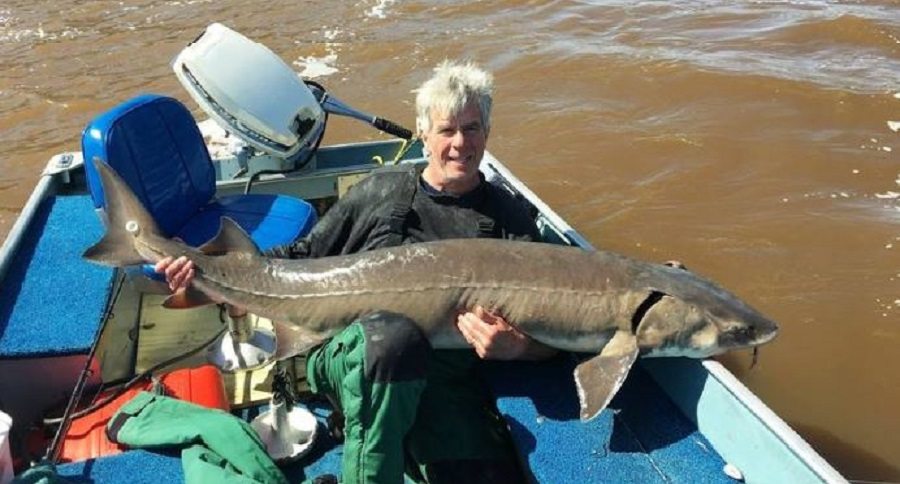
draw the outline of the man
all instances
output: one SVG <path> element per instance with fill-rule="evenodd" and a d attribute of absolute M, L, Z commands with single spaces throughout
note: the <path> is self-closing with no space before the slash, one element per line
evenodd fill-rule
<path fill-rule="evenodd" d="M 344 482 L 402 483 L 404 468 L 413 478 L 430 482 L 516 482 L 523 480 L 502 422 L 476 373 L 478 359 L 544 359 L 556 351 L 530 339 L 509 325 L 502 316 L 474 306 L 459 314 L 456 326 L 475 351 L 432 351 L 417 326 L 402 315 L 381 312 L 365 316 L 323 345 L 311 351 L 307 361 L 307 377 L 313 392 L 327 395 L 340 406 L 345 418 L 342 475 Z M 417 130 L 426 148 L 428 163 L 421 176 L 408 166 L 379 170 L 357 184 L 329 210 L 306 238 L 272 251 L 270 255 L 293 258 L 338 255 L 403 244 L 453 238 L 491 237 L 538 241 L 538 230 L 526 211 L 508 192 L 486 182 L 479 170 L 490 131 L 493 77 L 475 65 L 445 62 L 436 68 L 434 75 L 417 90 Z M 172 290 L 187 287 L 194 275 L 192 263 L 184 258 L 161 260 L 155 270 L 165 273 Z M 233 318 L 246 313 L 242 308 L 229 308 Z"/>

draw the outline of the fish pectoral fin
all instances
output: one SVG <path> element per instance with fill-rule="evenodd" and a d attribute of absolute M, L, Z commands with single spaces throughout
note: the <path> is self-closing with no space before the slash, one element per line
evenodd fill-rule
<path fill-rule="evenodd" d="M 165 307 L 171 309 L 186 309 L 215 304 L 215 301 L 210 298 L 205 294 L 191 285 L 187 288 L 176 292 L 166 298 L 162 304 Z"/>
<path fill-rule="evenodd" d="M 275 359 L 279 360 L 305 353 L 314 347 L 320 344 L 332 335 L 301 327 L 294 324 L 277 321 L 273 321 L 273 326 L 275 331 L 277 344 L 275 354 Z"/>
<path fill-rule="evenodd" d="M 624 331 L 617 331 L 613 338 L 606 344 L 600 354 L 582 362 L 576 368 L 574 373 L 579 399 L 581 421 L 587 421 L 593 419 L 606 407 L 622 385 L 631 367 L 637 358 L 639 353 L 636 337 L 632 333 Z"/>
<path fill-rule="evenodd" d="M 212 239 L 197 248 L 206 255 L 219 255 L 231 252 L 241 252 L 253 255 L 259 255 L 260 251 L 248 234 L 235 222 L 230 218 L 226 217 L 222 217 L 220 227 L 218 233 Z"/>

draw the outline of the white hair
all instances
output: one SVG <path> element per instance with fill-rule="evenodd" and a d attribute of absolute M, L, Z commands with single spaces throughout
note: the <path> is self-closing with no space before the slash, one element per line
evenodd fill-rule
<path fill-rule="evenodd" d="M 448 116 L 455 116 L 461 113 L 467 104 L 473 100 L 477 100 L 480 110 L 482 124 L 486 133 L 490 131 L 490 117 L 492 104 L 493 82 L 493 76 L 470 61 L 465 63 L 445 60 L 435 68 L 433 76 L 422 84 L 416 91 L 416 127 L 419 135 L 431 129 L 431 114 L 436 112 Z"/>

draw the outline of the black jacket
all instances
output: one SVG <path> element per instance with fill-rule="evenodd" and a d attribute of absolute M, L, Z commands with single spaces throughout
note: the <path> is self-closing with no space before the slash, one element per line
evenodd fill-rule
<path fill-rule="evenodd" d="M 530 241 L 540 241 L 540 234 L 526 207 L 507 190 L 483 180 L 475 190 L 459 197 L 437 192 L 425 183 L 412 167 L 402 166 L 377 170 L 351 188 L 321 219 L 307 236 L 289 245 L 271 250 L 270 255 L 293 258 L 319 257 L 354 253 L 389 246 L 455 238 L 491 237 Z M 397 224 L 392 224 L 392 218 L 400 221 L 403 229 L 397 230 Z"/>

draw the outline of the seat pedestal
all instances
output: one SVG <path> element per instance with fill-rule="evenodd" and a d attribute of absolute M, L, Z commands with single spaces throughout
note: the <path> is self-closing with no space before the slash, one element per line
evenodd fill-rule
<path fill-rule="evenodd" d="M 207 355 L 208 361 L 225 372 L 250 371 L 263 367 L 273 360 L 276 349 L 276 338 L 274 332 L 263 328 L 255 328 L 251 326 L 248 316 L 228 318 L 229 329 L 209 347 Z"/>

